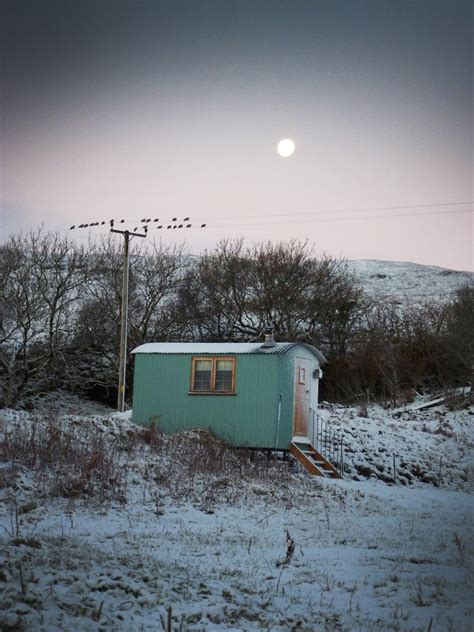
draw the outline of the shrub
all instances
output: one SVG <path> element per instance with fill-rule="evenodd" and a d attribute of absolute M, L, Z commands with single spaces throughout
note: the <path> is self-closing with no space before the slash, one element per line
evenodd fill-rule
<path fill-rule="evenodd" d="M 108 438 L 91 424 L 84 428 L 74 428 L 73 423 L 60 420 L 57 416 L 52 415 L 47 418 L 31 417 L 27 420 L 15 423 L 5 432 L 0 444 L 0 452 L 2 459 L 10 462 L 14 476 L 19 466 L 27 466 L 35 481 L 45 492 L 67 497 L 83 496 L 100 500 L 124 497 L 127 485 L 127 469 L 124 465 L 124 452 L 120 440 Z"/>

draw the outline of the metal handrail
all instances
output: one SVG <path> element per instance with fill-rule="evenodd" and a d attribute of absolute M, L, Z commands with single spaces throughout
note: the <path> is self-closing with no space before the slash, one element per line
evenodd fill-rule
<path fill-rule="evenodd" d="M 317 451 L 332 464 L 342 477 L 344 471 L 344 443 L 342 435 L 333 429 L 330 423 L 323 419 L 315 410 L 311 408 L 312 418 L 312 425 L 314 446 Z"/>

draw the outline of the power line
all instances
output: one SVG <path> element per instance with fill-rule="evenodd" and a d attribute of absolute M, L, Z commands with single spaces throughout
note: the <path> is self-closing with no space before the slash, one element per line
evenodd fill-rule
<path fill-rule="evenodd" d="M 438 211 L 403 214 L 377 215 L 353 217 L 335 218 L 308 219 L 302 220 L 290 220 L 271 222 L 271 226 L 279 224 L 289 224 L 312 223 L 335 222 L 360 220 L 369 219 L 383 219 L 405 217 L 412 217 L 432 215 L 439 215 L 444 214 L 451 215 L 465 213 L 473 213 L 474 209 L 470 209 L 466 210 Z M 210 224 L 210 228 L 259 226 L 268 226 L 269 222 L 255 222 L 253 223 L 214 224 Z"/>
<path fill-rule="evenodd" d="M 468 201 L 464 202 L 448 202 L 412 205 L 377 207 L 371 207 L 351 208 L 347 209 L 303 212 L 293 212 L 277 213 L 250 215 L 238 216 L 228 216 L 227 219 L 249 219 L 267 217 L 283 217 L 299 215 L 315 215 L 324 214 L 347 213 L 400 210 L 414 208 L 423 208 L 449 206 L 456 206 L 472 204 L 472 201 Z M 196 219 L 200 221 L 205 220 L 220 219 L 217 217 L 197 217 Z"/>
<path fill-rule="evenodd" d="M 464 209 L 463 210 L 435 211 L 398 214 L 382 215 L 369 215 L 356 217 L 326 218 L 295 220 L 290 219 L 283 221 L 272 221 L 271 225 L 315 223 L 336 222 L 352 221 L 356 220 L 383 219 L 425 216 L 438 215 L 451 215 L 469 213 L 473 213 L 474 209 Z M 268 226 L 268 222 L 264 222 L 240 223 L 209 224 L 208 228 L 239 227 Z M 83 239 L 89 236 L 82 236 L 75 239 Z"/>
<path fill-rule="evenodd" d="M 296 216 L 307 216 L 331 214 L 368 212 L 383 211 L 437 207 L 452 206 L 458 206 L 472 204 L 472 200 L 463 202 L 441 202 L 425 204 L 376 207 L 366 207 L 330 210 L 319 210 L 307 212 L 289 211 L 291 212 L 248 215 L 234 215 L 225 217 L 226 220 L 255 219 L 278 217 L 285 217 L 292 218 Z M 174 228 L 203 228 L 207 226 L 192 224 L 185 224 L 192 218 L 186 217 L 180 220 L 176 217 L 169 220 L 160 220 L 157 218 L 143 218 L 140 220 L 110 220 L 85 224 L 74 225 L 69 228 L 63 228 L 47 232 L 67 232 L 74 229 L 75 230 L 107 225 L 112 222 L 128 225 L 135 225 L 139 224 L 150 223 L 150 227 L 158 228 L 164 231 Z M 220 217 L 200 217 L 194 218 L 194 221 L 201 222 L 207 220 L 215 220 L 224 219 Z M 418 215 L 415 213 L 410 213 L 405 216 Z M 179 221 L 184 222 L 181 226 L 176 223 Z M 382 215 L 379 217 L 392 217 L 389 215 Z M 434 210 L 432 213 L 437 214 Z M 161 224 L 155 225 L 156 222 Z"/>

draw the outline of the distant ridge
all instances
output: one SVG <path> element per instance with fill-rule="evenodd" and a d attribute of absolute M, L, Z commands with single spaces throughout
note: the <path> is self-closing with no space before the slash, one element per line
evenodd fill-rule
<path fill-rule="evenodd" d="M 351 260 L 347 262 L 348 267 L 356 276 L 369 296 L 388 301 L 392 300 L 401 303 L 448 299 L 456 289 L 469 283 L 474 285 L 474 273 L 470 272 L 452 270 L 439 267 L 406 262 L 375 260 Z"/>

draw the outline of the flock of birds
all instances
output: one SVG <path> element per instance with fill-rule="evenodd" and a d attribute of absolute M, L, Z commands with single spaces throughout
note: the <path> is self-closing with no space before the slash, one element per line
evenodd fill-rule
<path fill-rule="evenodd" d="M 173 217 L 168 225 L 163 224 L 159 224 L 155 227 L 158 229 L 180 229 L 185 228 L 187 229 L 192 227 L 192 223 L 185 223 L 190 221 L 190 217 L 186 217 L 179 221 L 177 217 Z M 144 218 L 140 220 L 141 226 L 136 226 L 131 233 L 135 233 L 140 229 L 147 233 L 148 231 L 148 224 L 153 223 L 159 223 L 159 218 Z M 106 225 L 107 221 L 93 222 L 86 223 L 82 223 L 78 225 L 71 225 L 70 230 L 87 228 Z M 107 222 L 113 230 L 115 223 L 122 224 L 126 223 L 124 219 L 118 220 L 111 219 Z M 207 224 L 203 223 L 199 228 L 205 228 Z"/>

